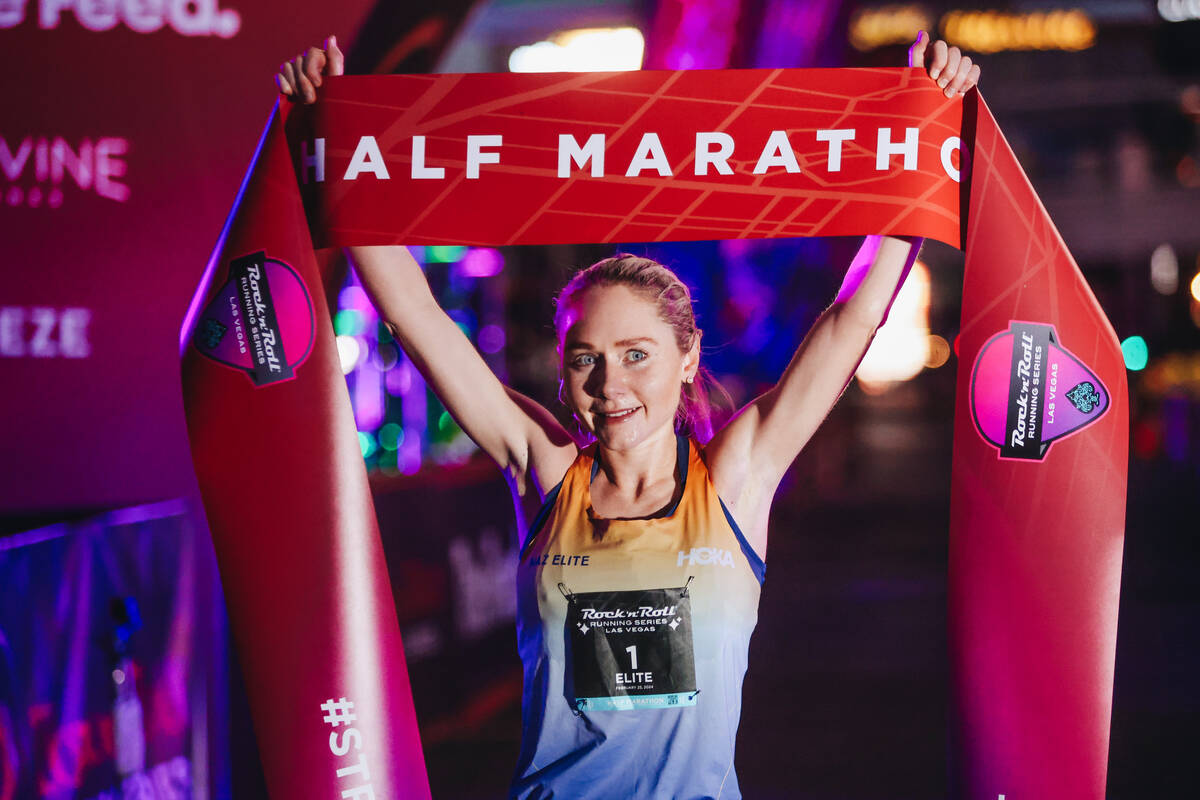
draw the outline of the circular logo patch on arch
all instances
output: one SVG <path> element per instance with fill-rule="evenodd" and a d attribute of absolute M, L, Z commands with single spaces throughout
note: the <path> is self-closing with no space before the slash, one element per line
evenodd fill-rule
<path fill-rule="evenodd" d="M 293 378 L 297 367 L 305 361 L 312 349 L 315 327 L 311 298 L 299 274 L 285 262 L 268 257 L 263 250 L 233 259 L 227 279 L 201 314 L 192 341 L 202 355 L 243 372 L 259 387 Z"/>
<path fill-rule="evenodd" d="M 1008 330 L 993 335 L 982 347 L 973 366 L 970 387 L 970 404 L 975 427 L 984 440 L 998 449 L 1000 459 L 1042 461 L 1052 443 L 1078 432 L 1104 415 L 1110 405 L 1110 395 L 1095 373 L 1059 342 L 1054 325 L 1013 320 Z"/>

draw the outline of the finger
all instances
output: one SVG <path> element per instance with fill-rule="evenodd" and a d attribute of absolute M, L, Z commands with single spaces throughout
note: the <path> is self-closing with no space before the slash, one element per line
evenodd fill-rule
<path fill-rule="evenodd" d="M 929 41 L 929 35 L 923 30 L 918 32 L 916 39 L 909 50 L 908 57 L 908 65 L 912 67 L 924 65 L 925 54 Z"/>
<path fill-rule="evenodd" d="M 944 68 L 941 70 L 939 78 L 937 79 L 938 85 L 944 89 L 947 88 L 957 75 L 957 71 L 962 58 L 961 51 L 956 47 L 952 47 L 948 49 L 947 58 L 947 62 Z"/>
<path fill-rule="evenodd" d="M 320 87 L 322 81 L 321 76 L 326 63 L 325 52 L 315 47 L 310 47 L 304 56 L 304 74 L 315 87 Z"/>
<path fill-rule="evenodd" d="M 327 71 L 329 75 L 334 76 L 342 75 L 344 71 L 344 55 L 337 45 L 336 36 L 331 35 L 326 42 L 326 52 L 328 59 L 328 66 Z"/>
<path fill-rule="evenodd" d="M 953 97 L 956 92 L 966 92 L 966 83 L 973 65 L 970 57 L 963 55 L 957 67 L 954 77 L 946 88 L 947 97 Z"/>
<path fill-rule="evenodd" d="M 968 74 L 962 90 L 964 94 L 969 91 L 977 85 L 981 74 L 979 65 L 973 64 Z"/>
<path fill-rule="evenodd" d="M 303 57 L 298 55 L 292 63 L 293 70 L 295 74 L 297 87 L 300 95 L 307 104 L 315 101 L 315 90 L 310 82 L 304 73 L 303 66 Z"/>
<path fill-rule="evenodd" d="M 291 99 L 296 100 L 300 99 L 300 91 L 296 79 L 295 69 L 292 63 L 289 61 L 282 64 L 279 73 L 283 78 L 288 88 L 287 94 Z"/>
<path fill-rule="evenodd" d="M 280 72 L 275 74 L 275 79 L 280 93 L 287 96 L 293 96 L 293 91 L 286 77 Z"/>
<path fill-rule="evenodd" d="M 942 69 L 946 66 L 948 46 L 943 40 L 938 40 L 932 43 L 932 61 L 929 65 L 929 76 L 935 80 L 938 79 Z"/>

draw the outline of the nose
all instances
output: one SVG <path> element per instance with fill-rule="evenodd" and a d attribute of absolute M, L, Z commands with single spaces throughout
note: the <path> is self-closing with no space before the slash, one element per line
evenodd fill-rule
<path fill-rule="evenodd" d="M 605 361 L 600 361 L 590 372 L 584 386 L 585 391 L 591 396 L 603 399 L 610 399 L 621 396 L 625 388 L 624 377 L 619 369 L 610 368 Z"/>

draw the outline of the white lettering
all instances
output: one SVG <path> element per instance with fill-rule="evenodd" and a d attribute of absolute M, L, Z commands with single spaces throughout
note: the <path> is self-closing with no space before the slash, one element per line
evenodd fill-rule
<path fill-rule="evenodd" d="M 366 135 L 360 138 L 350 163 L 343 177 L 344 180 L 356 180 L 361 173 L 366 172 L 373 174 L 377 179 L 386 180 L 390 178 L 385 163 L 374 136 Z"/>
<path fill-rule="evenodd" d="M 168 19 L 174 29 L 182 35 L 191 36 L 199 36 L 214 34 L 222 38 L 229 38 L 237 33 L 240 28 L 240 17 L 235 10 L 218 10 L 215 0 L 167 0 Z"/>
<path fill-rule="evenodd" d="M 672 172 L 661 143 L 657 133 L 644 133 L 634 155 L 625 174 L 626 177 L 637 177 L 643 169 L 655 169 L 661 177 L 672 177 Z"/>
<path fill-rule="evenodd" d="M 9 357 L 20 357 L 25 355 L 24 330 L 25 312 L 23 308 L 13 307 L 0 307 L 0 356 Z"/>
<path fill-rule="evenodd" d="M 25 6 L 26 0 L 0 0 L 0 29 L 15 27 L 23 22 L 25 17 Z"/>
<path fill-rule="evenodd" d="M 474 540 L 465 536 L 457 536 L 450 541 L 448 551 L 452 595 L 460 600 L 455 605 L 454 623 L 456 632 L 461 639 L 471 641 L 492 630 L 512 623 L 517 611 L 517 598 L 512 589 L 517 577 L 517 554 L 495 528 L 482 529 Z"/>
<path fill-rule="evenodd" d="M 330 749 L 332 753 L 338 756 L 344 756 L 349 752 L 351 745 L 350 739 L 354 739 L 354 750 L 361 750 L 361 736 L 355 728 L 348 728 L 341 732 L 341 737 L 339 742 L 339 735 L 337 731 L 331 732 L 329 742 Z"/>
<path fill-rule="evenodd" d="M 827 172 L 836 172 L 841 171 L 842 146 L 845 141 L 852 141 L 856 133 L 855 129 L 826 129 L 816 131 L 816 140 L 829 142 L 827 165 Z"/>
<path fill-rule="evenodd" d="M 81 25 L 89 30 L 98 31 L 110 30 L 118 24 L 117 3 L 112 0 L 105 2 L 101 0 L 81 0 L 73 4 L 75 13 Z"/>
<path fill-rule="evenodd" d="M 123 7 L 125 22 L 132 29 L 140 33 L 151 33 L 162 28 L 165 21 L 164 16 L 161 11 L 163 5 L 162 0 L 125 0 Z"/>
<path fill-rule="evenodd" d="M 788 173 L 800 173 L 800 168 L 785 131 L 781 130 L 776 130 L 771 132 L 767 141 L 753 170 L 753 174 L 764 174 L 769 167 L 783 166 Z"/>
<path fill-rule="evenodd" d="M 121 202 L 127 201 L 130 195 L 130 188 L 112 179 L 126 175 L 126 163 L 118 157 L 128 154 L 129 145 L 127 139 L 112 137 L 104 137 L 97 142 L 95 148 L 95 190 L 99 195 Z"/>
<path fill-rule="evenodd" d="M 695 153 L 695 175 L 707 175 L 709 165 L 714 166 L 720 175 L 733 175 L 733 170 L 728 166 L 727 159 L 733 154 L 735 143 L 733 137 L 723 132 L 697 132 L 696 137 Z M 716 145 L 717 149 L 714 153 L 711 149 L 711 145 Z"/>
<path fill-rule="evenodd" d="M 86 139 L 82 140 L 78 154 L 71 150 L 66 141 L 56 136 L 51 145 L 50 154 L 50 178 L 56 184 L 61 183 L 65 171 L 70 173 L 76 184 L 82 189 L 88 189 L 92 181 L 92 169 L 93 163 L 91 142 Z"/>
<path fill-rule="evenodd" d="M 412 179 L 444 179 L 446 170 L 442 167 L 429 167 L 425 165 L 426 143 L 425 135 L 413 136 L 412 144 L 411 175 Z"/>
<path fill-rule="evenodd" d="M 187 36 L 203 36 L 214 35 L 224 38 L 232 37 L 240 31 L 241 16 L 236 10 L 219 8 L 216 0 L 39 0 L 38 26 L 43 29 L 58 29 L 63 11 L 71 11 L 81 26 L 89 30 L 99 32 L 110 30 L 123 21 L 131 30 L 140 33 L 153 33 L 168 24 L 178 33 Z M 15 27 L 25 20 L 25 3 L 20 0 L 0 0 L 0 28 Z"/>
<path fill-rule="evenodd" d="M 302 182 L 306 185 L 309 181 L 309 171 L 312 170 L 314 182 L 325 182 L 325 138 L 314 138 L 312 154 L 310 153 L 307 141 L 301 141 Z"/>
<path fill-rule="evenodd" d="M 47 140 L 43 138 L 38 140 L 35 149 L 35 171 L 36 179 L 40 182 L 48 180 L 49 174 L 49 148 Z"/>
<path fill-rule="evenodd" d="M 480 164 L 495 164 L 500 162 L 500 153 L 484 151 L 483 147 L 502 147 L 502 135 L 495 134 L 493 135 L 468 135 L 467 140 L 467 148 L 466 179 L 478 179 L 480 174 Z"/>
<path fill-rule="evenodd" d="M 693 565 L 699 565 L 716 564 L 722 566 L 735 567 L 735 562 L 732 554 L 729 550 L 707 547 L 695 547 L 688 551 L 678 551 L 677 566 L 682 566 L 686 563 Z"/>
<path fill-rule="evenodd" d="M 71 358 L 86 358 L 92 353 L 87 334 L 92 312 L 85 308 L 70 308 L 58 309 L 46 307 L 23 308 L 19 307 L 0 307 L 0 357 Z M 26 324 L 32 327 L 27 332 Z"/>
<path fill-rule="evenodd" d="M 892 143 L 891 138 L 891 127 L 883 127 L 878 130 L 876 165 L 876 171 L 885 171 L 890 168 L 890 156 L 900 154 L 904 155 L 903 170 L 910 171 L 917 169 L 918 146 L 919 129 L 915 127 L 906 127 L 905 132 L 905 138 L 903 143 Z"/>
<path fill-rule="evenodd" d="M 631 672 L 625 673 L 619 672 L 615 674 L 615 684 L 628 685 L 634 684 L 644 687 L 653 686 L 653 672 Z"/>
<path fill-rule="evenodd" d="M 40 0 L 39 9 L 39 27 L 46 29 L 56 28 L 60 22 L 59 18 L 62 10 L 72 8 L 75 0 Z"/>
<path fill-rule="evenodd" d="M 29 354 L 34 357 L 43 358 L 51 358 L 58 355 L 56 343 L 51 337 L 58 316 L 53 308 L 32 308 L 31 320 L 34 326 L 34 332 L 30 342 Z"/>
<path fill-rule="evenodd" d="M 591 160 L 591 177 L 604 177 L 605 134 L 597 133 L 589 136 L 587 142 L 581 147 L 573 135 L 569 134 L 559 134 L 558 163 L 558 178 L 569 178 L 571 162 L 581 170 Z"/>
<path fill-rule="evenodd" d="M 30 154 L 33 148 L 33 142 L 31 137 L 27 137 L 20 143 L 15 156 L 10 149 L 6 139 L 0 138 L 0 166 L 6 178 L 11 181 L 16 181 L 22 172 Z"/>
<path fill-rule="evenodd" d="M 77 150 L 61 137 L 35 139 L 27 136 L 15 150 L 0 137 L 0 168 L 8 181 L 17 181 L 25 173 L 32 154 L 34 179 L 40 183 L 52 183 L 47 204 L 54 208 L 62 204 L 61 184 L 68 173 L 77 187 L 84 190 L 92 189 L 101 196 L 120 202 L 126 202 L 131 194 L 129 188 L 115 179 L 126 174 L 127 166 L 123 158 L 129 151 L 129 140 L 117 137 L 103 137 L 94 143 L 89 139 L 81 139 Z M 34 207 L 40 205 L 44 196 L 44 187 L 35 186 L 28 189 L 27 195 L 28 205 Z M 17 187 L 11 187 L 8 200 L 10 205 L 20 204 L 22 191 Z"/>
<path fill-rule="evenodd" d="M 365 754 L 359 754 L 359 764 L 346 767 L 337 768 L 336 773 L 339 778 L 349 775 L 361 774 L 363 780 L 370 780 Z"/>
<path fill-rule="evenodd" d="M 1057 382 L 1058 362 L 1052 362 L 1051 367 L 1048 394 L 1048 402 L 1046 407 L 1048 424 L 1053 424 L 1055 420 Z"/>
<path fill-rule="evenodd" d="M 62 356 L 70 358 L 86 358 L 91 354 L 90 344 L 87 338 L 87 327 L 91 319 L 91 310 L 84 308 L 66 308 L 61 312 L 59 320 L 59 349 Z"/>
<path fill-rule="evenodd" d="M 960 170 L 953 165 L 951 158 L 953 151 L 958 150 L 960 157 L 960 164 L 963 157 L 962 142 L 960 138 L 956 136 L 950 136 L 943 143 L 940 150 L 940 158 L 942 166 L 949 177 L 956 182 L 961 182 Z"/>

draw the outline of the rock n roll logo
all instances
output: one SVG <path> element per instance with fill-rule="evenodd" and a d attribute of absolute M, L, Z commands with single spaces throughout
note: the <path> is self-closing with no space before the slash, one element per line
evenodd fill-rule
<path fill-rule="evenodd" d="M 314 337 L 314 316 L 311 299 L 299 275 L 287 263 L 267 257 L 264 250 L 233 259 L 227 279 L 207 306 L 199 321 L 193 337 L 194 344 L 203 355 L 228 366 L 245 372 L 255 385 L 259 387 L 294 377 L 294 371 L 310 354 Z"/>
<path fill-rule="evenodd" d="M 1011 320 L 1009 329 L 991 337 L 980 350 L 973 367 L 970 388 L 970 405 L 976 429 L 986 442 L 997 448 L 1001 459 L 1042 461 L 1052 443 L 1075 433 L 1099 419 L 1110 405 L 1109 393 L 1095 374 L 1073 354 L 1062 346 L 1053 325 Z"/>

